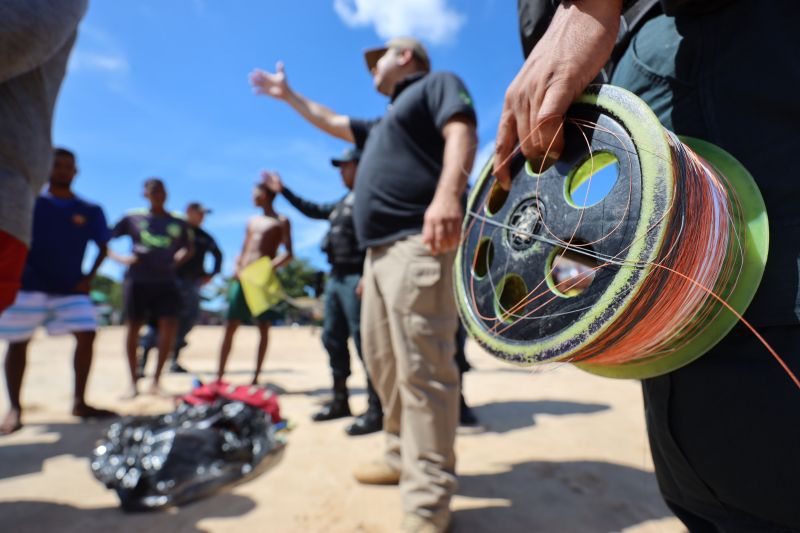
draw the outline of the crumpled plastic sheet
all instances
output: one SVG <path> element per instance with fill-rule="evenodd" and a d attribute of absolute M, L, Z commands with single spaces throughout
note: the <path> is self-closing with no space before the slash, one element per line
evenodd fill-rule
<path fill-rule="evenodd" d="M 95 477 L 109 488 L 116 490 L 123 509 L 130 511 L 152 510 L 185 503 L 206 496 L 223 488 L 254 477 L 276 462 L 286 444 L 266 412 L 238 401 L 220 400 L 212 404 L 198 405 L 181 404 L 173 413 L 157 416 L 129 417 L 112 424 L 94 449 L 91 465 Z"/>

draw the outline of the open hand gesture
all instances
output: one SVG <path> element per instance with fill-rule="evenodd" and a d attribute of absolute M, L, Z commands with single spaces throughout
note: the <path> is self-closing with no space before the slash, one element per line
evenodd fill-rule
<path fill-rule="evenodd" d="M 259 69 L 254 69 L 249 75 L 249 80 L 254 92 L 258 94 L 271 96 L 277 99 L 286 100 L 290 92 L 283 63 L 279 61 L 276 65 L 276 72 L 272 73 Z"/>

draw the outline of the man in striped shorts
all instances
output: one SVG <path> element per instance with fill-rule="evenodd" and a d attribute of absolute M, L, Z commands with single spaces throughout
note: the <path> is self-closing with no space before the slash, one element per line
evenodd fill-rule
<path fill-rule="evenodd" d="M 50 335 L 73 333 L 77 341 L 74 360 L 75 384 L 72 415 L 83 418 L 113 417 L 113 412 L 92 407 L 85 402 L 84 393 L 93 355 L 93 344 L 97 322 L 95 309 L 88 296 L 89 285 L 106 254 L 106 244 L 111 235 L 101 208 L 78 197 L 71 191 L 71 183 L 77 172 L 75 155 L 61 148 L 55 150 L 48 191 L 37 198 L 34 211 L 33 236 L 22 279 L 22 286 L 13 305 L 0 314 L 0 339 L 9 342 L 5 362 L 5 374 L 11 409 L 0 426 L 0 434 L 9 434 L 21 428 L 20 391 L 26 364 L 27 347 L 36 327 L 44 326 Z M 97 244 L 99 252 L 89 273 L 82 273 L 82 262 L 89 239 Z"/>

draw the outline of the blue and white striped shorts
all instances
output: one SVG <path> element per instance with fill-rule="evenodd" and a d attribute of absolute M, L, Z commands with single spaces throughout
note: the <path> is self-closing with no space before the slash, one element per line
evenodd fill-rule
<path fill-rule="evenodd" d="M 0 339 L 10 342 L 18 342 L 30 339 L 37 327 L 44 326 L 50 335 L 57 335 L 85 331 L 94 331 L 97 327 L 97 316 L 96 309 L 87 295 L 51 295 L 43 292 L 19 291 L 14 304 L 5 310 L 0 317 Z"/>

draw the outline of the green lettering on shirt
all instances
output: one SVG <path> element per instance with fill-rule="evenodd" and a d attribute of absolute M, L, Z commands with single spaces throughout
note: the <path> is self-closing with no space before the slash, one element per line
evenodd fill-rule
<path fill-rule="evenodd" d="M 147 230 L 145 229 L 140 232 L 141 243 L 151 248 L 168 248 L 172 242 L 172 238 L 168 236 L 156 235 L 152 234 Z"/>

